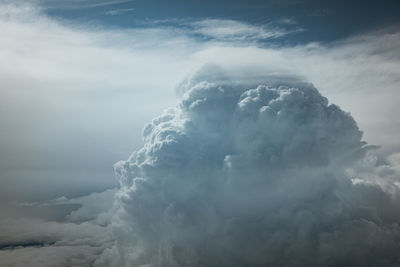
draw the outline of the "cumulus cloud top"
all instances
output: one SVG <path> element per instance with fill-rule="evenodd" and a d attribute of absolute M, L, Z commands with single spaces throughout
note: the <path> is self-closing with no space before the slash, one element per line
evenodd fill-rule
<path fill-rule="evenodd" d="M 265 78 L 262 84 L 244 84 L 203 70 L 182 83 L 184 93 L 178 106 L 165 112 L 145 127 L 143 132 L 144 146 L 127 160 L 116 163 L 115 168 L 121 187 L 118 197 L 119 208 L 114 225 L 118 245 L 105 253 L 119 259 L 115 264 L 137 266 L 148 264 L 155 266 L 336 266 L 391 266 L 398 263 L 399 236 L 398 217 L 394 212 L 398 206 L 396 189 L 389 192 L 375 182 L 369 183 L 365 178 L 353 179 L 364 168 L 361 162 L 367 152 L 361 133 L 352 117 L 337 106 L 329 103 L 310 83 L 288 82 Z M 102 260 L 111 260 L 105 256 Z"/>

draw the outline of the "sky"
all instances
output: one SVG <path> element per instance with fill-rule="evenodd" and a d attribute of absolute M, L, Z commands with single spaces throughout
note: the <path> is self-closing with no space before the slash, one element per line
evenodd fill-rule
<path fill-rule="evenodd" d="M 346 263 L 350 266 L 394 266 L 400 262 L 394 252 L 398 247 L 398 187 L 400 176 L 399 108 L 400 68 L 400 4 L 395 1 L 311 1 L 303 0 L 240 1 L 215 1 L 33 0 L 29 1 L 0 1 L 0 126 L 0 263 L 5 266 L 24 266 L 27 260 L 36 266 L 206 266 L 295 266 L 293 258 L 309 266 L 327 266 Z M 378 251 L 366 263 L 362 259 L 369 248 Z M 265 240 L 250 238 L 259 235 L 248 227 L 258 229 L 266 235 Z M 366 241 L 359 236 L 372 230 L 378 233 Z M 315 188 L 315 194 L 307 195 L 308 187 Z M 247 200 L 240 196 L 247 193 L 255 195 Z M 281 214 L 260 219 L 261 214 L 277 214 Z M 201 244 L 215 240 L 207 249 Z M 344 247 L 343 251 L 331 251 L 339 245 Z M 342 236 L 354 236 L 353 241 L 346 239 Z M 366 242 L 365 248 L 353 249 Z M 385 250 L 375 248 L 379 242 Z M 241 251 L 244 243 L 250 249 Z M 319 202 L 320 208 L 309 204 Z M 332 196 L 321 200 L 320 195 Z"/>

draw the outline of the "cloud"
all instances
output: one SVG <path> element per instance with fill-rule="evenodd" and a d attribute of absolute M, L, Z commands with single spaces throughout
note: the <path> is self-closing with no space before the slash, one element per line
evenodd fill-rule
<path fill-rule="evenodd" d="M 263 47 L 251 45 L 240 47 L 225 45 L 209 47 L 194 54 L 196 60 L 207 62 L 213 62 L 235 72 L 239 79 L 256 79 L 266 74 L 294 75 L 313 82 L 331 101 L 338 104 L 345 110 L 350 112 L 364 131 L 367 140 L 376 144 L 391 145 L 396 143 L 398 125 L 394 114 L 397 109 L 399 66 L 399 61 L 394 52 L 398 50 L 397 44 L 400 35 L 396 29 L 392 29 L 353 37 L 348 39 L 329 44 L 312 43 L 307 45 L 278 47 L 270 46 Z"/>
<path fill-rule="evenodd" d="M 0 56 L 3 60 L 0 69 L 0 80 L 4 86 L 0 89 L 1 107 L 0 121 L 4 127 L 0 138 L 1 154 L 1 182 L 8 186 L 1 186 L 1 199 L 26 200 L 34 201 L 54 198 L 64 195 L 71 197 L 94 191 L 102 191 L 116 185 L 113 177 L 112 164 L 124 155 L 128 155 L 131 149 L 124 144 L 115 144 L 116 135 L 123 139 L 130 138 L 132 147 L 140 143 L 140 129 L 145 122 L 164 108 L 175 103 L 173 89 L 175 82 L 183 74 L 174 70 L 189 67 L 180 60 L 175 62 L 175 53 L 186 55 L 185 48 L 174 50 L 167 47 L 177 47 L 186 42 L 177 38 L 166 38 L 163 44 L 158 43 L 157 32 L 141 30 L 131 32 L 105 31 L 85 28 L 79 25 L 66 25 L 48 18 L 33 6 L 7 5 L 1 7 L 2 40 Z M 158 78 L 148 85 L 146 77 L 155 72 Z M 156 101 L 152 98 L 156 93 L 165 95 Z M 160 68 L 165 73 L 164 80 L 161 75 Z M 172 72 L 165 71 L 167 64 Z M 169 34 L 158 31 L 160 36 Z M 129 114 L 143 114 L 143 116 L 133 116 Z M 40 186 L 36 184 L 46 184 L 46 188 Z M 81 151 L 78 156 L 75 151 Z M 126 116 L 131 118 L 125 121 Z"/>
<path fill-rule="evenodd" d="M 0 255 L 3 265 L 32 263 L 40 266 L 47 265 L 95 264 L 100 265 L 159 264 L 167 262 L 174 266 L 190 260 L 190 266 L 200 265 L 203 261 L 220 266 L 249 263 L 271 262 L 275 265 L 295 265 L 290 258 L 327 266 L 352 259 L 348 264 L 389 266 L 398 262 L 397 226 L 399 161 L 394 144 L 398 144 L 398 93 L 400 64 L 398 54 L 399 33 L 396 29 L 374 32 L 327 44 L 278 45 L 269 41 L 277 38 L 273 28 L 230 20 L 205 20 L 165 26 L 155 23 L 132 29 L 109 29 L 50 18 L 35 6 L 9 4 L 1 6 L 0 79 L 0 121 L 2 125 L 0 173 L 1 210 L 7 220 L 2 220 L 1 236 L 6 237 Z M 117 160 L 123 158 L 136 148 L 137 153 L 117 168 L 121 190 L 117 192 L 116 206 L 112 207 L 114 190 L 100 195 L 95 194 L 115 186 L 111 165 Z M 167 107 L 176 105 L 175 86 L 181 98 L 178 107 L 170 109 L 146 127 L 144 148 L 140 150 L 140 128 Z M 377 151 L 364 148 L 354 117 L 364 134 L 364 139 L 373 144 L 383 144 L 384 148 Z M 208 63 L 212 64 L 181 82 L 188 72 Z M 8 205 L 10 200 L 27 203 L 32 206 Z M 321 96 L 314 87 L 303 81 L 311 81 L 329 100 Z M 351 113 L 352 117 L 334 105 L 330 101 Z M 226 31 L 231 26 L 237 26 L 238 30 Z M 262 253 L 266 250 L 273 251 L 266 257 Z M 374 251 L 365 258 L 366 250 Z M 68 198 L 47 201 L 62 196 Z"/>
<path fill-rule="evenodd" d="M 114 0 L 116 1 L 99 0 L 93 1 L 89 0 L 85 0 L 81 1 L 73 0 L 63 1 L 62 3 L 58 3 L 54 1 L 44 0 L 37 0 L 36 2 L 40 3 L 40 5 L 46 9 L 50 9 L 48 10 L 55 9 L 63 9 L 67 10 L 72 9 L 88 9 L 101 7 L 116 6 L 127 3 L 132 2 L 134 1 L 130 0 Z"/>
<path fill-rule="evenodd" d="M 0 259 L 2 266 L 22 266 L 26 265 L 35 266 L 70 266 L 87 265 L 94 261 L 100 256 L 104 249 L 112 245 L 112 241 L 110 233 L 103 227 L 93 225 L 86 223 L 78 224 L 64 223 L 47 222 L 32 220 L 21 219 L 12 221 L 3 221 L 0 230 L 2 233 L 2 237 L 0 253 Z M 9 224 L 13 225 L 12 230 Z"/>
<path fill-rule="evenodd" d="M 269 27 L 257 26 L 246 23 L 233 20 L 219 19 L 206 19 L 192 23 L 195 32 L 208 37 L 214 38 L 218 40 L 231 41 L 249 41 L 270 39 L 277 38 L 281 37 L 288 34 L 289 32 L 283 29 L 276 27 Z"/>
<path fill-rule="evenodd" d="M 80 198 L 72 199 L 63 198 L 39 203 L 11 203 L 9 210 L 2 208 L 2 217 L 0 221 L 0 262 L 2 266 L 73 266 L 93 264 L 102 254 L 106 248 L 111 248 L 115 242 L 109 225 L 113 212 L 112 208 L 115 190 L 108 190 L 101 193 L 94 193 Z"/>
<path fill-rule="evenodd" d="M 153 120 L 143 129 L 144 147 L 132 154 L 128 160 L 117 163 L 115 169 L 121 187 L 118 197 L 120 208 L 114 223 L 117 245 L 107 260 L 117 265 L 128 266 L 247 266 L 352 266 L 394 266 L 400 262 L 398 255 L 400 229 L 398 225 L 399 187 L 378 174 L 373 183 L 359 169 L 370 148 L 361 140 L 362 135 L 353 118 L 320 94 L 311 84 L 267 75 L 262 83 L 239 80 L 215 66 L 208 66 L 182 83 L 183 98 L 179 104 Z M 386 167 L 391 170 L 392 180 L 399 181 L 400 175 L 389 163 Z M 353 171 L 360 175 L 358 182 L 349 174 Z M 371 169 L 379 168 L 375 162 Z"/>
<path fill-rule="evenodd" d="M 134 11 L 136 9 L 132 8 L 128 8 L 124 9 L 114 9 L 106 11 L 106 14 L 109 15 L 113 16 L 118 15 L 124 14 L 130 12 Z"/>
<path fill-rule="evenodd" d="M 34 5 L 8 4 L 0 7 L 2 29 L 0 80 L 4 86 L 0 89 L 1 105 L 0 121 L 4 127 L 0 137 L 2 180 L 8 186 L 1 189 L 1 198 L 9 200 L 19 197 L 34 201 L 54 198 L 64 195 L 72 197 L 106 189 L 115 186 L 111 165 L 140 146 L 140 130 L 143 124 L 167 107 L 176 103 L 174 88 L 189 71 L 207 63 L 215 63 L 224 67 L 241 79 L 253 80 L 268 74 L 292 76 L 296 75 L 314 83 L 329 99 L 351 113 L 365 133 L 365 138 L 373 144 L 391 145 L 397 142 L 400 126 L 396 117 L 400 66 L 397 43 L 400 37 L 397 31 L 371 33 L 330 44 L 311 44 L 292 46 L 279 46 L 270 43 L 262 36 L 276 36 L 271 25 L 257 25 L 231 20 L 211 19 L 168 25 L 150 24 L 142 27 L 122 30 L 83 25 L 50 18 Z M 47 183 L 46 195 L 42 187 L 34 185 Z M 197 38 L 201 32 L 209 38 Z"/>
<path fill-rule="evenodd" d="M 215 45 L 243 46 L 256 45 L 256 44 L 260 45 L 269 41 L 270 42 L 275 41 L 292 34 L 299 33 L 304 31 L 295 20 L 287 18 L 282 19 L 272 22 L 257 25 L 238 20 L 213 18 L 196 19 L 184 18 L 171 18 L 159 20 L 147 21 L 142 26 L 163 28 L 167 30 L 172 30 L 187 36 L 194 40 L 192 41 L 209 43 Z"/>

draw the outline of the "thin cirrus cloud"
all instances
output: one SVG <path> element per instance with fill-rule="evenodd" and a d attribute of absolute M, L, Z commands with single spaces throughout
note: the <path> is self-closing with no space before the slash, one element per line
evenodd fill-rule
<path fill-rule="evenodd" d="M 68 9 L 66 10 L 73 9 L 71 10 L 87 9 L 112 6 L 133 2 L 133 0 L 117 0 L 113 1 L 103 0 L 98 0 L 94 1 L 88 0 L 81 1 L 73 0 L 64 1 L 60 2 L 48 0 L 36 0 L 36 3 L 39 3 L 41 7 L 48 10 L 57 9 L 57 10 Z"/>
<path fill-rule="evenodd" d="M 312 82 L 328 100 L 350 112 L 364 133 L 363 141 L 390 148 L 397 143 L 400 128 L 397 118 L 400 59 L 397 57 L 400 35 L 395 28 L 359 35 L 336 43 L 281 46 L 263 41 L 285 36 L 284 33 L 270 33 L 267 26 L 259 26 L 232 20 L 208 19 L 191 22 L 191 30 L 187 26 L 151 24 L 143 28 L 120 30 L 61 22 L 48 17 L 33 5 L 5 5 L 0 8 L 1 34 L 4 38 L 0 41 L 0 79 L 3 86 L 0 90 L 0 118 L 3 133 L 0 135 L 1 166 L 0 186 L 4 214 L 10 214 L 10 219 L 1 220 L 1 243 L 0 260 L 10 265 L 18 260 L 21 265 L 28 261 L 34 266 L 93 263 L 108 265 L 111 256 L 116 255 L 122 264 L 124 260 L 138 260 L 139 252 L 145 254 L 155 248 L 144 232 L 139 237 L 148 247 L 140 247 L 138 254 L 125 253 L 117 248 L 126 243 L 126 248 L 134 246 L 130 236 L 138 234 L 128 231 L 131 220 L 139 220 L 128 205 L 136 197 L 145 204 L 155 199 L 142 199 L 135 190 L 151 190 L 137 179 L 137 189 L 131 187 L 130 181 L 137 178 L 126 172 L 126 180 L 120 180 L 125 189 L 118 192 L 116 206 L 111 208 L 115 191 L 103 191 L 115 186 L 112 164 L 141 148 L 141 128 L 168 107 L 177 105 L 175 88 L 180 84 L 192 87 L 198 84 L 189 79 L 181 83 L 189 72 L 208 63 L 219 65 L 222 71 L 211 67 L 206 72 L 217 83 L 225 80 L 225 77 L 235 76 L 234 83 L 245 85 L 241 90 L 247 90 L 247 86 L 265 82 L 265 77 L 284 77 L 287 80 Z M 378 233 L 375 240 L 391 241 L 385 235 L 395 235 L 397 229 L 389 227 L 387 223 L 394 219 L 389 216 L 397 202 L 392 202 L 386 193 L 398 182 L 398 157 L 395 153 L 387 158 L 384 149 L 382 154 L 372 154 L 354 165 L 350 171 L 341 166 L 341 178 L 350 177 L 358 187 L 348 192 L 357 192 L 351 201 L 357 215 L 369 219 L 375 223 L 344 221 L 337 240 L 332 233 L 321 236 L 326 245 L 322 257 L 332 255 L 331 247 L 345 247 L 339 237 L 349 236 L 357 228 Z M 212 87 L 196 86 L 200 92 L 197 96 L 193 90 L 195 101 L 186 98 L 182 104 L 193 110 L 189 118 L 200 124 L 208 121 L 202 114 L 202 105 L 210 104 L 209 108 L 204 108 L 204 116 L 212 116 L 215 107 L 215 114 L 230 116 L 226 109 L 234 104 L 227 100 L 226 105 L 213 105 L 211 102 L 224 93 Z M 183 137 L 175 144 L 168 134 L 159 136 L 160 143 L 169 143 L 164 147 L 161 145 L 143 158 L 147 162 L 181 165 L 181 160 L 195 160 L 186 154 L 194 145 Z M 174 204 L 166 210 L 169 218 L 185 225 L 185 220 L 191 220 L 184 205 Z M 249 92 L 240 115 L 252 116 L 257 104 L 257 92 Z M 160 131 L 167 133 L 171 128 L 178 139 L 183 121 L 154 120 L 164 124 L 157 126 Z M 243 131 L 237 137 L 237 148 L 257 159 L 258 152 L 250 153 L 239 140 L 245 140 L 249 134 L 257 136 L 257 128 L 248 128 L 255 131 Z M 18 202 L 34 203 L 42 218 L 30 216 Z M 224 170 L 215 167 L 216 172 L 229 172 L 229 168 L 238 168 L 238 157 L 227 157 Z M 287 157 L 275 159 L 284 164 L 296 155 L 297 142 L 287 148 Z M 219 165 L 213 159 L 220 157 L 209 150 L 199 151 L 196 155 L 208 155 L 210 166 Z M 232 219 L 227 229 L 246 229 L 247 222 Z M 381 194 L 388 202 L 377 203 L 365 197 L 369 189 L 377 197 Z M 291 231 L 277 235 L 276 242 L 289 242 Z M 180 184 L 172 178 L 169 190 L 176 191 L 188 184 Z M 362 208 L 361 201 L 382 213 L 377 217 L 371 212 Z M 173 233 L 181 231 L 171 225 L 170 245 L 185 239 L 175 239 Z M 328 198 L 324 203 L 330 207 L 327 210 L 334 213 L 337 202 Z M 135 171 L 141 170 L 145 179 L 155 180 L 143 165 Z M 225 140 L 219 131 L 215 135 L 202 136 L 223 144 L 217 140 Z M 329 190 L 332 180 L 322 180 L 319 189 Z M 190 229 L 181 237 L 200 240 Z M 365 184 L 378 184 L 387 191 L 372 189 Z M 296 140 L 307 143 L 306 136 L 296 136 Z M 337 252 L 336 260 L 348 252 L 345 250 Z M 283 125 L 278 125 L 287 134 L 292 132 Z M 265 222 L 274 229 L 279 222 Z M 389 250 L 385 255 L 390 261 L 394 257 Z M 253 148 L 264 140 L 254 139 Z M 237 250 L 237 243 L 232 243 L 230 249 Z M 145 140 L 146 146 L 158 144 Z M 210 121 L 217 124 L 222 116 Z M 198 135 L 189 135 L 195 142 Z M 209 38 L 197 38 L 198 33 Z M 304 181 L 304 193 L 309 181 Z M 154 191 L 154 197 L 164 189 Z M 155 198 L 156 204 L 166 204 Z M 221 241 L 219 250 L 227 243 Z M 228 30 L 233 24 L 237 30 Z M 216 94 L 206 95 L 214 89 Z M 287 214 L 280 214 L 283 221 Z M 232 236 L 220 236 L 225 240 Z M 175 115 L 166 115 L 171 120 Z"/>
<path fill-rule="evenodd" d="M 191 24 L 193 27 L 195 32 L 204 36 L 215 39 L 223 41 L 248 41 L 272 39 L 282 37 L 288 34 L 293 32 L 276 26 L 257 26 L 246 23 L 233 20 L 221 19 L 207 19 L 195 22 Z M 294 32 L 298 32 L 303 29 L 296 29 Z"/>
<path fill-rule="evenodd" d="M 136 9 L 132 8 L 127 8 L 125 9 L 114 9 L 106 11 L 105 14 L 113 16 L 119 15 L 134 11 Z"/>

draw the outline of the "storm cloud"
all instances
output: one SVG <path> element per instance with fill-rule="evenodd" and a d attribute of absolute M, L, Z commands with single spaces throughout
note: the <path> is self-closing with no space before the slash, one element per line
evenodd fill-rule
<path fill-rule="evenodd" d="M 117 242 L 113 248 L 106 250 L 98 264 L 124 266 L 293 266 L 394 266 L 399 263 L 400 215 L 396 212 L 399 208 L 398 171 L 387 162 L 378 162 L 374 149 L 362 141 L 362 134 L 353 118 L 322 96 L 312 84 L 281 77 L 265 77 L 257 81 L 237 81 L 215 66 L 209 66 L 182 83 L 180 90 L 183 94 L 181 102 L 174 108 L 169 109 L 146 126 L 143 131 L 144 147 L 130 155 L 128 160 L 119 162 L 114 166 L 121 188 L 117 195 L 118 210 L 112 223 Z M 379 172 L 370 177 L 378 168 L 385 168 L 386 172 Z"/>
<path fill-rule="evenodd" d="M 59 19 L 45 14 L 39 6 L 8 2 L 0 5 L 0 58 L 0 103 L 0 148 L 0 266 L 163 266 L 397 266 L 399 262 L 399 208 L 400 148 L 398 144 L 398 89 L 400 85 L 399 31 L 396 27 L 357 35 L 330 43 L 271 43 L 299 31 L 280 24 L 258 24 L 237 20 L 217 18 L 150 21 L 141 27 L 126 29 Z M 173 106 L 146 126 L 140 143 L 140 131 L 144 123 L 169 106 Z M 113 178 L 112 163 L 126 157 L 134 148 L 138 148 L 129 159 L 115 164 L 117 183 Z M 180 83 L 187 73 L 210 62 L 218 65 L 209 64 Z M 363 140 L 385 146 L 380 148 L 366 144 Z M 173 93 L 177 83 L 178 99 Z"/>

